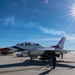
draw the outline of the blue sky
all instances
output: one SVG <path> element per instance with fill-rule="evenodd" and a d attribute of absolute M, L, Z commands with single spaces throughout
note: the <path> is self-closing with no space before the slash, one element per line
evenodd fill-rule
<path fill-rule="evenodd" d="M 74 21 L 75 15 L 75 10 L 74 6 L 75 8 L 74 2 L 75 4 L 75 0 L 0 0 L 0 47 L 3 47 L 15 45 L 15 44 L 27 41 L 32 42 L 34 42 L 42 44 L 46 46 L 56 45 L 58 42 L 63 36 L 66 37 L 65 48 L 68 49 L 74 49 L 75 51 L 75 19 Z"/>

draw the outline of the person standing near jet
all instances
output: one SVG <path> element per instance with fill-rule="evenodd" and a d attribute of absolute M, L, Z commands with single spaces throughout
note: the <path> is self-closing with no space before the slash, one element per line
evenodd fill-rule
<path fill-rule="evenodd" d="M 53 68 L 51 69 L 55 69 L 56 65 L 56 55 L 55 50 L 51 55 L 53 66 Z"/>
<path fill-rule="evenodd" d="M 56 59 L 57 55 L 54 50 L 54 53 L 53 51 L 51 52 L 47 51 L 47 55 L 49 59 L 47 60 L 52 60 L 52 62 L 53 68 L 51 69 L 55 69 L 56 65 Z"/>
<path fill-rule="evenodd" d="M 50 51 L 45 51 L 45 52 L 41 57 L 40 59 L 44 61 L 47 60 L 52 60 L 52 62 L 53 68 L 51 69 L 55 69 L 56 65 L 56 59 L 57 55 L 54 50 L 54 53 L 53 51 L 51 52 L 52 51 L 48 52 Z M 49 66 L 50 66 L 50 65 L 49 64 Z"/>

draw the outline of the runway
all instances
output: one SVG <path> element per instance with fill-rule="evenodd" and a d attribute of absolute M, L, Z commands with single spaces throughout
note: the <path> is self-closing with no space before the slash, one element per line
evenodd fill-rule
<path fill-rule="evenodd" d="M 0 75 L 75 75 L 75 55 L 73 54 L 67 53 L 69 54 L 65 54 L 64 57 L 64 59 L 60 59 L 60 58 L 57 59 L 57 63 L 56 68 L 52 70 L 51 68 L 52 68 L 52 62 L 49 61 L 43 62 L 39 60 L 34 60 L 31 64 L 29 58 L 30 57 L 21 57 L 19 58 L 15 56 L 15 54 L 10 55 L 6 56 L 0 56 Z M 50 67 L 48 66 L 49 64 L 50 66 Z"/>

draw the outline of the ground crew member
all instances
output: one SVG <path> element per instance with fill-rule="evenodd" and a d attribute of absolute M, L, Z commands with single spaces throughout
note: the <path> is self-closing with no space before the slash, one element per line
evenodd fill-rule
<path fill-rule="evenodd" d="M 52 60 L 53 68 L 51 69 L 55 69 L 56 65 L 56 59 L 57 53 L 56 55 L 55 51 L 50 52 L 52 51 L 48 52 L 47 51 L 48 57 L 50 57 L 49 61 L 51 59 Z"/>
<path fill-rule="evenodd" d="M 47 60 L 51 60 L 52 58 L 53 70 L 56 66 L 56 59 L 57 53 L 56 55 L 55 51 L 50 52 L 52 51 L 45 51 L 45 52 L 41 57 L 40 59 L 44 61 Z"/>
<path fill-rule="evenodd" d="M 53 69 L 55 69 L 56 65 L 56 59 L 55 52 L 51 54 L 52 61 L 53 65 Z"/>

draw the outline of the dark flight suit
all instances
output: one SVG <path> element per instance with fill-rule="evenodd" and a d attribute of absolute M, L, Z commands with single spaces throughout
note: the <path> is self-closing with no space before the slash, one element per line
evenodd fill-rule
<path fill-rule="evenodd" d="M 53 69 L 55 69 L 56 65 L 56 58 L 55 54 L 52 54 L 51 57 L 52 57 Z"/>
<path fill-rule="evenodd" d="M 52 58 L 53 70 L 56 66 L 56 59 L 57 53 L 56 55 L 55 51 L 50 52 L 52 51 L 44 51 L 46 52 L 42 55 L 40 59 L 44 61 L 45 60 L 51 60 Z"/>
<path fill-rule="evenodd" d="M 51 58 L 52 59 L 53 69 L 55 69 L 56 65 L 56 58 L 57 54 L 54 52 L 56 51 L 52 52 L 48 54 Z"/>

